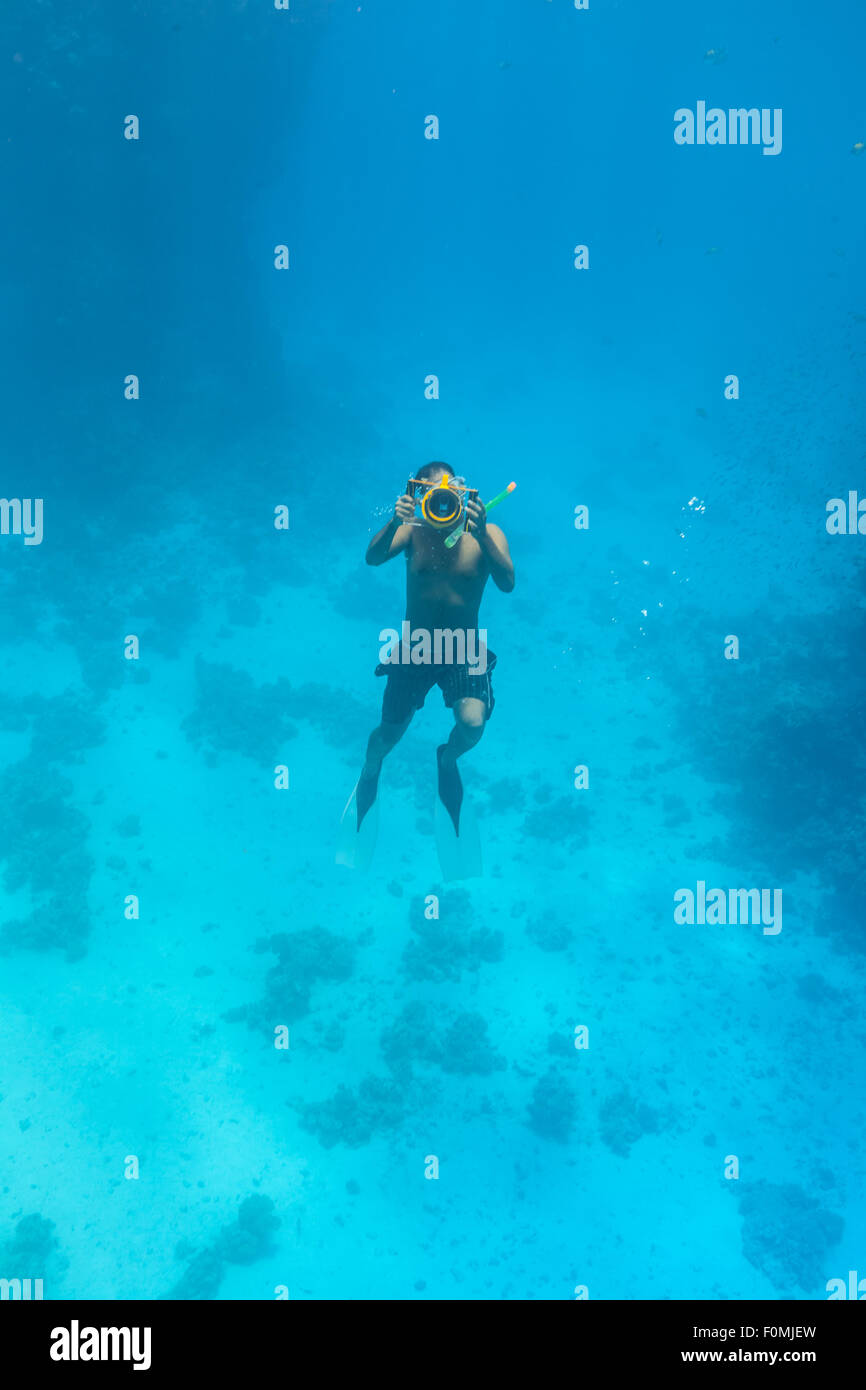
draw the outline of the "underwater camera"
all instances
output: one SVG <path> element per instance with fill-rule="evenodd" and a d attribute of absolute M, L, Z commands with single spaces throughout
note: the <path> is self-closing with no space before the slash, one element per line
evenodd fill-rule
<path fill-rule="evenodd" d="M 410 478 L 405 491 L 414 500 L 419 500 L 422 517 L 430 526 L 440 530 L 452 529 L 458 525 L 463 517 L 465 501 L 478 498 L 478 490 L 467 487 L 462 480 L 452 477 L 444 477 L 432 486 L 429 481 Z"/>

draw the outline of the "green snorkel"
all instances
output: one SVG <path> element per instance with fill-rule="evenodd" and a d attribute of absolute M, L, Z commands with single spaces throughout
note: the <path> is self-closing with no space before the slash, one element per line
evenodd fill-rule
<path fill-rule="evenodd" d="M 485 504 L 485 509 L 489 514 L 489 511 L 501 503 L 516 487 L 516 482 L 511 481 L 506 488 Z M 451 547 L 458 541 L 465 531 L 465 524 L 461 522 L 461 524 L 445 538 L 445 543 L 446 547 Z"/>

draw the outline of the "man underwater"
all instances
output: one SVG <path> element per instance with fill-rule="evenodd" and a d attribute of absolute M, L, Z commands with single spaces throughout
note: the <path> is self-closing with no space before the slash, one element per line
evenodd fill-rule
<path fill-rule="evenodd" d="M 395 658 L 376 667 L 376 675 L 387 674 L 380 723 L 369 736 L 366 757 L 354 795 L 358 832 L 376 800 L 382 761 L 402 737 L 433 685 L 440 685 L 446 706 L 453 709 L 455 721 L 448 742 L 437 748 L 438 794 L 458 836 L 463 792 L 456 761 L 479 742 L 494 705 L 491 675 L 497 657 L 483 649 L 478 661 L 478 619 L 481 597 L 489 577 L 503 593 L 514 590 L 514 570 L 505 535 L 499 527 L 488 522 L 484 503 L 470 495 L 464 504 L 465 528 L 456 540 L 447 544 L 448 531 L 415 521 L 416 499 L 405 493 L 397 499 L 394 516 L 370 541 L 365 562 L 376 567 L 403 553 L 407 559 L 406 631 L 434 634 L 445 632 L 465 634 L 461 661 L 441 661 L 441 646 L 430 661 L 417 664 Z M 416 479 L 430 489 L 447 485 L 457 476 L 449 465 L 433 461 L 420 470 Z"/>

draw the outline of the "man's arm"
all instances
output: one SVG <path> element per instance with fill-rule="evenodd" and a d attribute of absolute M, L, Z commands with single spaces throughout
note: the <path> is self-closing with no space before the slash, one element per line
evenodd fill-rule
<path fill-rule="evenodd" d="M 366 553 L 366 564 L 376 566 L 381 565 L 394 556 L 406 550 L 411 542 L 412 527 L 409 523 L 414 516 L 415 504 L 413 499 L 407 495 L 403 495 L 397 501 L 394 516 L 371 540 Z"/>
<path fill-rule="evenodd" d="M 487 561 L 494 583 L 502 592 L 511 592 L 515 584 L 514 569 L 505 535 L 501 528 L 493 524 L 489 524 L 486 519 L 486 509 L 482 501 L 478 499 L 467 502 L 468 529 L 477 541 Z"/>
<path fill-rule="evenodd" d="M 487 560 L 492 578 L 497 587 L 504 592 L 511 592 L 515 585 L 514 568 L 506 538 L 500 527 L 488 523 L 476 538 Z"/>

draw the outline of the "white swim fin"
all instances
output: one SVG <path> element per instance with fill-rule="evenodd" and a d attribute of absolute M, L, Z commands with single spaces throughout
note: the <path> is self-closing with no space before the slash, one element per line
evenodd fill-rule
<path fill-rule="evenodd" d="M 358 824 L 357 791 L 357 783 L 349 798 L 341 818 L 336 857 L 336 863 L 345 867 L 362 871 L 369 869 L 375 849 L 378 834 L 379 816 L 378 795 L 367 811 L 359 829 Z"/>
<path fill-rule="evenodd" d="M 480 834 L 476 819 L 466 799 L 456 767 L 445 772 L 441 768 L 440 749 L 437 754 L 438 782 L 434 808 L 434 830 L 442 877 L 446 882 L 483 876 L 483 867 Z"/>

